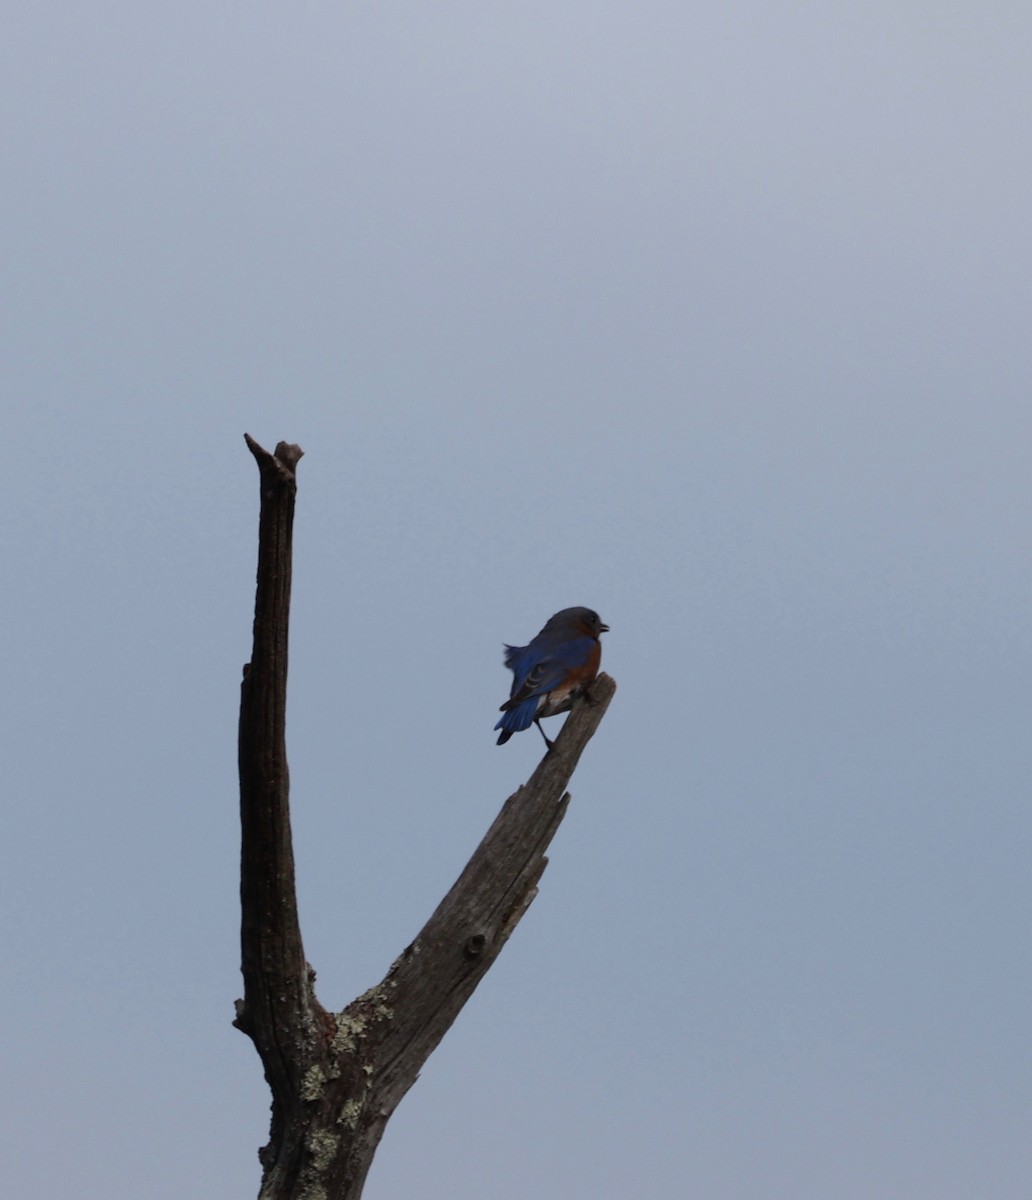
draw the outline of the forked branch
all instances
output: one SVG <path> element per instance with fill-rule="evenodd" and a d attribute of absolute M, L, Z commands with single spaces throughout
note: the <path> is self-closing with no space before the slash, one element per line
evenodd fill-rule
<path fill-rule="evenodd" d="M 529 780 L 509 798 L 462 873 L 414 941 L 400 955 L 381 982 L 339 1012 L 326 1011 L 314 996 L 314 974 L 305 962 L 297 911 L 289 813 L 289 778 L 284 747 L 292 528 L 299 448 L 281 442 L 273 455 L 246 437 L 260 470 L 261 498 L 258 578 L 252 659 L 243 673 L 239 742 L 242 836 L 241 872 L 243 1001 L 238 1001 L 236 1025 L 251 1037 L 260 1055 L 273 1096 L 270 1142 L 259 1154 L 264 1168 L 260 1200 L 358 1200 L 386 1123 L 532 901 L 547 860 L 544 854 L 567 809 L 569 779 L 615 692 L 614 680 L 600 674 L 584 702 L 575 706 L 554 744 Z"/>

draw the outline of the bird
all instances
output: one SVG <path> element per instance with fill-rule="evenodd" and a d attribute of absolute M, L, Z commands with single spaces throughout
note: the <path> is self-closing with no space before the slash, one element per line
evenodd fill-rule
<path fill-rule="evenodd" d="M 500 732 L 496 745 L 503 745 L 516 733 L 536 724 L 550 751 L 553 745 L 540 724 L 540 719 L 568 711 L 597 675 L 601 656 L 600 635 L 610 629 L 593 609 L 585 607 L 571 607 L 554 614 L 527 646 L 505 645 L 504 664 L 514 675 L 509 698 L 500 708 L 502 715 L 495 726 Z"/>

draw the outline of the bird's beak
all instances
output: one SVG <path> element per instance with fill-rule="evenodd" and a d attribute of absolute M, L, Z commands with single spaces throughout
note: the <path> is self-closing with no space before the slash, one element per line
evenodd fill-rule
<path fill-rule="evenodd" d="M 601 633 L 608 632 L 610 627 L 605 624 L 600 624 L 600 628 L 599 632 Z"/>

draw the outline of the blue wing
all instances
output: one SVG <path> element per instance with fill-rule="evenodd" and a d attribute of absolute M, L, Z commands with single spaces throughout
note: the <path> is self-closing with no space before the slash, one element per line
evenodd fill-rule
<path fill-rule="evenodd" d="M 509 700 L 501 706 L 502 715 L 495 727 L 511 734 L 529 728 L 549 693 L 564 682 L 572 671 L 584 666 L 595 645 L 594 639 L 585 636 L 550 646 L 538 644 L 538 639 L 525 647 L 506 646 L 505 663 L 513 672 L 514 677 Z"/>

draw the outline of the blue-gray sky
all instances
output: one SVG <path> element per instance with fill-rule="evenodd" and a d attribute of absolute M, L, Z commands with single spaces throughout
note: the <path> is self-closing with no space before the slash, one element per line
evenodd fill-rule
<path fill-rule="evenodd" d="M 526 640 L 559 607 L 589 603 L 612 627 L 603 656 L 620 692 L 581 766 L 538 901 L 390 1124 L 365 1194 L 467 1200 L 653 1195 L 730 1200 L 1024 1200 L 1032 1170 L 1029 949 L 1030 383 L 1032 13 L 1020 4 L 529 3 L 13 3 L 1 42 L 3 294 L 6 826 L 0 846 L 4 971 L 2 1111 L 5 1181 L 20 1199 L 255 1195 L 269 1099 L 253 1047 L 229 1025 L 239 992 L 235 714 L 253 601 L 258 476 L 241 436 L 301 443 L 289 732 L 302 921 L 323 1002 L 338 1008 L 378 979 L 448 887 L 506 795 L 533 769 L 541 747 L 534 733 L 497 748 L 490 728 L 507 690 L 501 642 Z"/>

